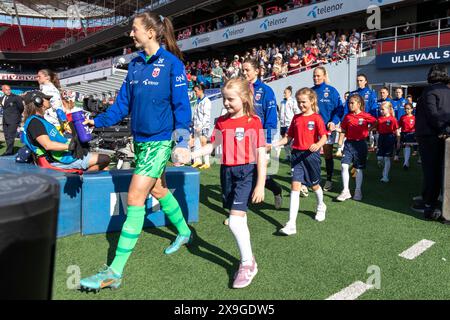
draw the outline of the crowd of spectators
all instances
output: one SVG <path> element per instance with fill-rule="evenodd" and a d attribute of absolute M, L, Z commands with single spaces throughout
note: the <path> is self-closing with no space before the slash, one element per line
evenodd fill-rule
<path fill-rule="evenodd" d="M 188 61 L 185 66 L 191 86 L 202 83 L 207 88 L 217 88 L 228 79 L 235 78 L 242 75 L 242 66 L 243 62 L 246 58 L 250 58 L 258 60 L 260 67 L 260 77 L 266 81 L 275 80 L 293 74 L 300 72 L 301 69 L 308 69 L 315 65 L 339 61 L 345 59 L 358 53 L 361 38 L 361 34 L 354 28 L 351 33 L 343 34 L 338 36 L 335 31 L 328 32 L 323 35 L 318 33 L 305 43 L 298 40 L 291 42 L 283 42 L 278 45 L 274 43 L 263 46 L 255 47 L 243 54 L 235 54 L 229 57 L 223 57 L 221 60 L 217 59 L 203 59 L 196 61 Z"/>
<path fill-rule="evenodd" d="M 271 15 L 276 14 L 293 9 L 304 6 L 320 2 L 325 0 L 289 0 L 282 6 L 274 5 L 269 3 L 266 5 L 259 4 L 255 7 L 250 7 L 241 11 L 235 12 L 229 15 L 225 16 L 196 25 L 188 27 L 177 33 L 177 40 L 182 40 L 194 36 L 199 35 L 221 29 L 230 26 Z"/>

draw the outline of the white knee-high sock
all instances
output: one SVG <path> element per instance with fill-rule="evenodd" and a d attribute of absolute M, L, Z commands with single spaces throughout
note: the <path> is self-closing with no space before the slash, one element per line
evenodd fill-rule
<path fill-rule="evenodd" d="M 196 134 L 194 136 L 194 151 L 196 151 L 200 149 L 201 147 L 200 137 Z M 199 163 L 201 163 L 201 157 L 199 157 L 194 159 L 194 162 Z"/>
<path fill-rule="evenodd" d="M 315 191 L 314 191 L 316 195 L 317 199 L 317 204 L 319 205 L 323 205 L 324 203 L 323 191 L 321 187 L 319 187 L 319 189 Z"/>
<path fill-rule="evenodd" d="M 357 173 L 356 178 L 356 188 L 357 190 L 361 190 L 363 181 L 363 170 L 361 169 L 356 169 Z"/>
<path fill-rule="evenodd" d="M 288 225 L 289 224 L 294 225 L 295 227 L 299 208 L 300 198 L 300 192 L 298 191 L 291 191 L 290 198 L 289 217 Z"/>
<path fill-rule="evenodd" d="M 391 162 L 390 157 L 384 157 L 384 164 L 383 177 L 386 179 L 388 179 L 389 175 L 390 168 L 391 166 Z"/>
<path fill-rule="evenodd" d="M 250 238 L 250 234 L 247 223 L 247 216 L 242 217 L 235 215 L 230 215 L 229 220 L 229 227 L 235 238 L 240 252 L 241 258 L 241 263 L 244 265 L 251 265 L 252 263 L 253 255 L 252 251 Z"/>
<path fill-rule="evenodd" d="M 404 165 L 409 166 L 409 161 L 411 154 L 411 148 L 408 146 L 404 148 Z"/>
<path fill-rule="evenodd" d="M 342 174 L 343 188 L 344 191 L 349 191 L 349 182 L 350 178 L 349 173 L 349 165 L 347 164 L 342 164 L 341 169 Z"/>
<path fill-rule="evenodd" d="M 206 165 L 210 165 L 210 156 L 209 155 L 205 155 L 204 158 L 204 162 Z"/>

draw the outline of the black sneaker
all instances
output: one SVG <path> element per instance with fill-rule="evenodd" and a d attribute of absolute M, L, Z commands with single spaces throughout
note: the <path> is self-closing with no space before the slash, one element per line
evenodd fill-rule
<path fill-rule="evenodd" d="M 405 165 L 404 164 L 403 168 L 406 172 L 409 168 L 409 166 Z"/>
<path fill-rule="evenodd" d="M 434 209 L 430 207 L 426 207 L 426 208 L 424 211 L 424 218 L 427 220 L 438 221 L 442 215 L 442 211 L 436 208 Z"/>

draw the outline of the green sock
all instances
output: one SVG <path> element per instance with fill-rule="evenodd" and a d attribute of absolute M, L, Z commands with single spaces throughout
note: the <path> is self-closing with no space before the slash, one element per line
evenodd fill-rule
<path fill-rule="evenodd" d="M 159 200 L 162 210 L 168 218 L 171 223 L 175 226 L 179 234 L 183 236 L 190 236 L 191 232 L 185 220 L 180 207 L 177 201 L 170 191 L 169 191 L 166 196 L 160 199 Z"/>
<path fill-rule="evenodd" d="M 132 252 L 136 244 L 140 234 L 143 228 L 145 213 L 145 206 L 128 206 L 127 213 L 127 217 L 122 229 L 117 248 L 115 257 L 110 267 L 117 273 L 121 275 L 126 263 Z"/>

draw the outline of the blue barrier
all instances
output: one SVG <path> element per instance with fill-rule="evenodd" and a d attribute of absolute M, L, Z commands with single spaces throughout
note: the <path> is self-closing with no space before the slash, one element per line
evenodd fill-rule
<path fill-rule="evenodd" d="M 81 231 L 81 190 L 82 182 L 80 177 L 76 175 L 68 175 L 54 170 L 41 168 L 31 164 L 15 163 L 15 157 L 11 160 L 4 157 L 0 159 L 0 168 L 4 171 L 12 173 L 16 173 L 29 172 L 38 173 L 50 176 L 54 178 L 59 182 L 60 188 L 60 202 L 58 218 L 57 233 L 57 237 L 62 237 L 82 232 Z"/>
<path fill-rule="evenodd" d="M 98 172 L 85 172 L 82 177 L 53 170 L 41 168 L 31 164 L 15 163 L 15 156 L 0 158 L 0 169 L 5 172 L 17 173 L 26 172 L 38 173 L 51 176 L 60 183 L 60 204 L 58 217 L 57 236 L 62 237 L 78 233 L 85 235 L 91 234 L 120 231 L 125 220 L 127 194 L 133 171 L 129 170 L 118 170 Z M 167 167 L 166 172 L 166 179 L 168 187 L 178 201 L 185 217 L 189 223 L 198 221 L 200 175 L 198 170 L 188 167 Z M 146 201 L 147 215 L 144 227 L 157 227 L 171 224 L 160 209 L 158 201 L 151 197 Z"/>
<path fill-rule="evenodd" d="M 113 170 L 108 172 L 90 173 L 83 174 L 82 197 L 82 235 L 120 231 L 126 218 L 127 198 L 127 194 L 133 171 L 131 170 Z M 199 196 L 199 188 L 200 178 L 199 171 L 189 167 L 168 167 L 166 170 L 166 179 L 168 187 L 172 192 L 179 203 L 185 217 L 188 222 L 198 222 Z M 170 223 L 160 209 L 159 202 L 150 196 L 146 203 L 146 209 L 147 215 L 144 223 L 144 227 L 156 227 L 169 225 Z"/>

